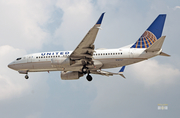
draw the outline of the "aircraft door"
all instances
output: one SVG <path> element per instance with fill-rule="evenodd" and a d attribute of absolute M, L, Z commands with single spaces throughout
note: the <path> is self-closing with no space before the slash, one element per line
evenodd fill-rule
<path fill-rule="evenodd" d="M 129 53 L 129 58 L 134 58 L 134 54 L 133 56 L 134 49 L 130 48 Z"/>

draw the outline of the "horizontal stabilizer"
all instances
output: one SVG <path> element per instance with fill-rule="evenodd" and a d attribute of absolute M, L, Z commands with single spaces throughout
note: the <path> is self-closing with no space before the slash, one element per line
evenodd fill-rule
<path fill-rule="evenodd" d="M 100 70 L 91 70 L 90 73 L 94 74 L 98 74 L 107 76 L 120 75 L 124 78 L 126 77 L 123 75 L 123 74 L 125 67 L 124 65 L 120 70 L 119 73 L 114 73 Z"/>
<path fill-rule="evenodd" d="M 163 56 L 167 56 L 170 57 L 170 55 L 163 52 L 162 51 L 159 55 Z"/>
<path fill-rule="evenodd" d="M 150 46 L 146 49 L 147 53 L 149 51 L 159 51 L 161 48 L 166 36 L 163 36 L 161 37 Z"/>

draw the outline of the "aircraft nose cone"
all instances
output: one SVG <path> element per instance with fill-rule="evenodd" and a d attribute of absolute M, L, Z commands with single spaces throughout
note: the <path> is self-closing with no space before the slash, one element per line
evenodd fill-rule
<path fill-rule="evenodd" d="M 8 67 L 12 69 L 13 69 L 13 64 L 11 63 L 7 65 L 9 66 Z"/>

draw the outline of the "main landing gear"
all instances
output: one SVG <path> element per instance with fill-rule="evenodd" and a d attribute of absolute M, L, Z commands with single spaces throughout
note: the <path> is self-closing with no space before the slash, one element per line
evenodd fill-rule
<path fill-rule="evenodd" d="M 88 72 L 88 68 L 85 66 L 83 66 L 82 71 L 83 74 L 86 74 Z"/>
<path fill-rule="evenodd" d="M 83 74 L 87 74 L 86 78 L 88 81 L 92 81 L 92 76 L 88 74 L 90 74 L 90 72 L 86 66 L 83 66 L 82 71 Z"/>
<path fill-rule="evenodd" d="M 92 81 L 92 76 L 88 74 L 86 77 L 86 78 L 88 81 Z"/>
<path fill-rule="evenodd" d="M 30 77 L 27 75 L 25 75 L 25 79 L 28 79 Z"/>

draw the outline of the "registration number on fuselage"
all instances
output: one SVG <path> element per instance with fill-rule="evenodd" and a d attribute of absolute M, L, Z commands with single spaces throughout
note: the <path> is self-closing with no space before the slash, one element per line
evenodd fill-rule
<path fill-rule="evenodd" d="M 123 61 L 123 59 L 116 59 L 116 61 Z"/>

